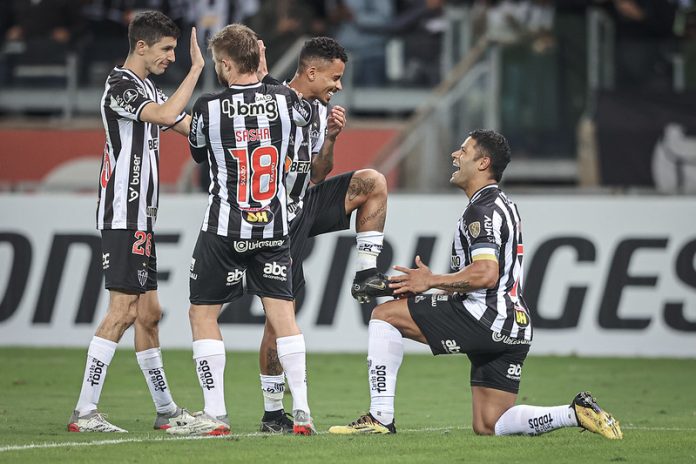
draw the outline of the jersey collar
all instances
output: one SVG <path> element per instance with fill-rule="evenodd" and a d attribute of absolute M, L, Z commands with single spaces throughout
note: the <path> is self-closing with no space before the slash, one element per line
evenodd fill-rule
<path fill-rule="evenodd" d="M 498 188 L 498 183 L 493 183 L 495 184 L 489 184 L 481 188 L 473 194 L 470 200 L 470 203 L 472 203 L 478 199 L 482 194 L 485 190 L 492 188 Z"/>
<path fill-rule="evenodd" d="M 252 88 L 259 87 L 263 84 L 260 82 L 258 82 L 253 84 L 237 85 L 230 85 L 229 88 L 232 89 L 247 89 Z"/>

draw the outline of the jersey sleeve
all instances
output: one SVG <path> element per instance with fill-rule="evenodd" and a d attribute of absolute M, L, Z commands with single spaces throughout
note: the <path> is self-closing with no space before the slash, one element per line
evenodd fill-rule
<path fill-rule="evenodd" d="M 290 90 L 291 106 L 291 116 L 294 123 L 300 127 L 304 127 L 311 123 L 312 116 L 312 106 L 310 102 L 303 98 L 301 98 L 292 90 Z"/>
<path fill-rule="evenodd" d="M 187 114 L 185 111 L 182 111 L 177 117 L 175 121 L 172 125 L 166 126 L 161 126 L 163 131 L 168 130 L 175 126 L 185 118 Z M 157 99 L 157 103 L 161 104 L 165 103 L 168 99 L 168 97 L 161 89 L 157 87 L 156 90 Z"/>
<path fill-rule="evenodd" d="M 154 101 L 147 96 L 143 90 L 139 88 L 135 82 L 127 79 L 124 79 L 119 81 L 110 88 L 107 94 L 109 101 L 109 107 L 122 118 L 129 119 L 135 121 L 140 121 L 140 115 L 146 104 Z"/>
<path fill-rule="evenodd" d="M 471 256 L 472 261 L 483 260 L 492 260 L 497 262 L 501 244 L 500 223 L 497 230 L 493 220 L 494 216 L 494 209 L 482 206 L 470 206 L 464 214 L 462 225 L 463 231 L 469 239 Z"/>
<path fill-rule="evenodd" d="M 207 143 L 205 123 L 205 111 L 208 111 L 204 101 L 200 99 L 194 104 L 189 135 L 189 145 L 191 154 L 193 158 L 197 163 L 201 163 L 206 159 L 207 155 L 206 145 Z"/>

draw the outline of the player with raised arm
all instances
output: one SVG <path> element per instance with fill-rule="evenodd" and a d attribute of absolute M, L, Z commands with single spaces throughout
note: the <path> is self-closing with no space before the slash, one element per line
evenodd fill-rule
<path fill-rule="evenodd" d="M 68 430 L 75 432 L 127 432 L 107 421 L 97 408 L 106 375 L 117 345 L 127 328 L 134 325 L 136 357 L 147 382 L 157 413 L 154 428 L 161 429 L 187 422 L 192 417 L 174 402 L 165 376 L 159 343 L 158 326 L 162 313 L 157 294 L 157 263 L 154 232 L 159 196 L 159 137 L 160 127 L 188 135 L 191 119 L 184 112 L 205 63 L 196 41 L 195 27 L 192 31 L 190 50 L 192 64 L 189 73 L 169 99 L 147 76 L 163 74 L 174 60 L 179 30 L 171 19 L 159 12 L 150 11 L 137 14 L 128 28 L 130 50 L 124 65 L 115 67 L 108 76 L 101 102 L 101 112 L 106 134 L 106 142 L 100 177 L 96 227 L 101 231 L 105 280 L 110 297 L 108 310 L 89 346 L 86 365 L 79 399 L 68 425 Z"/>
<path fill-rule="evenodd" d="M 286 189 L 283 181 L 290 136 L 297 126 L 306 125 L 310 117 L 311 107 L 292 90 L 282 85 L 268 85 L 260 82 L 256 74 L 259 64 L 259 48 L 256 34 L 246 26 L 235 24 L 227 26 L 211 38 L 210 45 L 219 82 L 227 88 L 223 92 L 200 97 L 194 105 L 190 145 L 193 158 L 199 163 L 208 157 L 211 177 L 209 203 L 191 261 L 189 315 L 193 338 L 193 355 L 205 405 L 203 412 L 186 426 L 169 428 L 168 433 L 179 435 L 225 435 L 231 433 L 224 395 L 225 349 L 217 319 L 223 303 L 232 301 L 246 292 L 260 296 L 267 320 L 277 337 L 274 343 L 282 369 L 286 372 L 293 399 L 293 433 L 303 435 L 315 434 L 307 398 L 305 341 L 296 323 L 292 299 L 292 274 Z"/>
<path fill-rule="evenodd" d="M 394 408 L 397 374 L 403 358 L 403 337 L 429 345 L 434 355 L 466 353 L 471 361 L 470 379 L 472 395 L 474 433 L 484 435 L 536 435 L 564 427 L 581 427 L 610 439 L 619 439 L 623 437 L 618 421 L 601 409 L 589 392 L 581 392 L 567 405 L 550 407 L 515 405 L 524 361 L 528 353 L 532 338 L 532 326 L 528 309 L 522 296 L 523 246 L 520 218 L 517 207 L 498 186 L 510 158 L 510 149 L 505 138 L 494 131 L 478 130 L 472 132 L 459 149 L 451 154 L 455 170 L 449 182 L 466 192 L 469 202 L 457 224 L 453 240 L 451 260 L 452 274 L 436 275 L 416 256 L 416 269 L 394 267 L 403 274 L 389 278 L 395 295 L 414 296 L 381 304 L 374 309 L 368 329 L 368 378 L 371 398 L 370 411 L 349 425 L 331 427 L 329 433 L 339 434 L 395 433 Z M 432 288 L 445 293 L 422 294 Z"/>
<path fill-rule="evenodd" d="M 287 168 L 288 215 L 290 227 L 293 285 L 293 295 L 297 295 L 304 286 L 303 262 L 309 238 L 326 233 L 348 229 L 352 213 L 356 211 L 357 270 L 351 291 L 354 297 L 363 303 L 374 297 L 391 295 L 386 276 L 377 271 L 376 262 L 382 248 L 387 205 L 387 185 L 383 175 L 372 169 L 363 169 L 326 179 L 334 165 L 334 145 L 346 122 L 345 109 L 340 106 L 330 106 L 331 97 L 343 88 L 341 82 L 347 60 L 346 52 L 338 42 L 328 37 L 317 37 L 306 41 L 300 53 L 296 73 L 288 85 L 312 102 L 312 117 L 310 125 L 294 130 L 290 150 L 292 159 Z M 260 376 L 265 408 L 260 431 L 272 433 L 287 433 L 292 431 L 292 421 L 283 410 L 284 375 L 275 350 L 275 335 L 271 326 L 266 322 L 260 352 Z M 263 42 L 260 43 L 262 55 L 259 77 L 270 83 L 279 83 L 267 74 Z"/>

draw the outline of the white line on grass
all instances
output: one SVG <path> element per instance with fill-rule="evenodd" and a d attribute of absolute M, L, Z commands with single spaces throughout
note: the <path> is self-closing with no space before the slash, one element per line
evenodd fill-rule
<path fill-rule="evenodd" d="M 0 452 L 17 451 L 37 449 L 60 448 L 90 446 L 115 445 L 129 443 L 160 442 L 203 440 L 210 440 L 230 438 L 240 438 L 267 437 L 270 435 L 258 432 L 245 434 L 233 434 L 225 436 L 192 436 L 174 437 L 166 435 L 162 436 L 148 436 L 136 438 L 129 438 L 102 440 L 79 442 L 56 442 L 36 443 L 24 445 L 11 445 L 0 447 Z M 470 427 L 444 427 L 440 428 L 400 429 L 399 433 L 415 433 L 470 429 Z M 318 432 L 319 435 L 328 434 L 328 432 Z"/>
<path fill-rule="evenodd" d="M 161 442 L 205 440 L 210 440 L 230 438 L 268 437 L 269 435 L 257 432 L 246 434 L 233 434 L 226 436 L 213 437 L 209 436 L 204 437 L 198 436 L 171 437 L 169 436 L 148 436 L 137 438 L 130 438 L 75 442 L 54 442 L 38 443 L 23 445 L 11 445 L 0 447 L 0 452 L 22 451 L 26 450 L 91 446 L 95 446 L 116 445 L 130 443 Z M 470 430 L 472 427 L 441 427 L 439 428 L 400 429 L 398 433 L 416 433 L 465 430 Z M 696 428 L 666 427 L 656 427 L 624 426 L 623 430 L 662 431 L 696 431 Z M 328 434 L 328 432 L 318 432 L 319 435 Z"/>

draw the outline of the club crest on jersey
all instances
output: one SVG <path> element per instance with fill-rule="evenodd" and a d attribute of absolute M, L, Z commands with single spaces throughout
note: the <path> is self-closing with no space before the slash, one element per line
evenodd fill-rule
<path fill-rule="evenodd" d="M 529 316 L 526 310 L 522 307 L 518 305 L 515 305 L 515 320 L 518 326 L 523 327 L 527 327 L 529 324 Z"/>
<path fill-rule="evenodd" d="M 273 219 L 273 213 L 268 210 L 261 210 L 257 211 L 242 211 L 242 218 L 247 222 L 251 224 L 266 224 L 270 223 Z"/>
<path fill-rule="evenodd" d="M 227 115 L 228 119 L 236 116 L 245 117 L 250 117 L 265 116 L 269 120 L 274 120 L 278 118 L 278 109 L 277 104 L 272 95 L 267 95 L 257 94 L 255 103 L 247 103 L 237 100 L 232 101 L 228 99 L 222 100 L 221 104 L 223 113 Z"/>
<path fill-rule="evenodd" d="M 137 272 L 138 280 L 142 288 L 143 287 L 144 287 L 147 281 L 148 275 L 148 271 L 146 270 L 138 270 Z"/>
<path fill-rule="evenodd" d="M 481 229 L 481 225 L 479 221 L 477 221 L 468 225 L 468 228 L 469 232 L 473 238 L 477 238 L 479 236 Z"/>
<path fill-rule="evenodd" d="M 316 129 L 311 129 L 309 132 L 309 136 L 312 146 L 316 146 L 318 142 L 320 135 L 320 131 Z"/>

